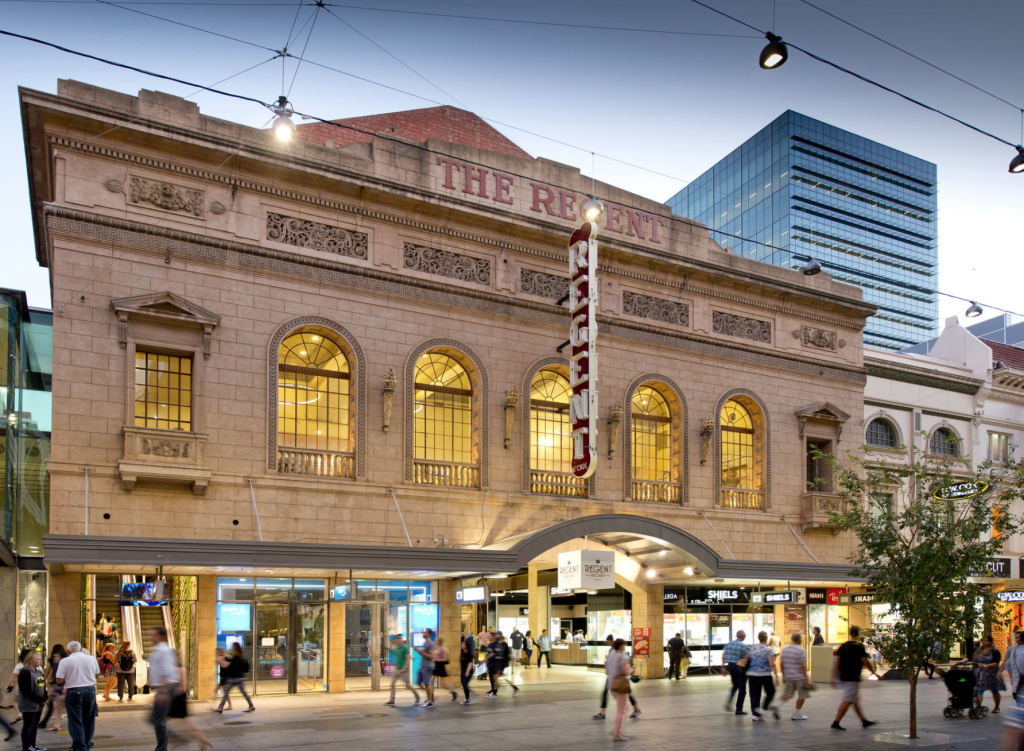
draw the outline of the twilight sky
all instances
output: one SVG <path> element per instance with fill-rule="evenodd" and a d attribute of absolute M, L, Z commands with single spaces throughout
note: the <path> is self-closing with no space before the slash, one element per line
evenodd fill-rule
<path fill-rule="evenodd" d="M 303 63 L 289 95 L 297 108 L 329 119 L 448 104 L 582 148 L 576 149 L 505 126 L 495 125 L 530 153 L 590 170 L 590 150 L 677 177 L 673 180 L 597 157 L 597 178 L 662 202 L 788 108 L 938 164 L 940 290 L 1024 313 L 1022 216 L 1024 176 L 1006 173 L 1013 150 L 792 51 L 786 65 L 775 71 L 760 71 L 756 59 L 766 40 L 575 29 L 443 18 L 334 7 L 332 12 L 425 77 L 416 75 L 336 17 L 320 10 L 305 52 L 307 59 L 427 98 L 421 99 Z M 1018 105 L 1024 106 L 1024 48 L 1019 43 L 1019 0 L 858 0 L 813 0 L 822 7 Z M 272 53 L 98 2 L 0 2 L 0 27 L 207 86 L 272 57 Z M 50 307 L 47 274 L 34 260 L 17 86 L 55 92 L 57 78 L 72 78 L 130 94 L 146 87 L 184 96 L 192 89 L 0 36 L 5 73 L 0 79 L 0 183 L 0 199 L 11 224 L 1 258 L 0 287 L 27 289 L 30 306 Z M 802 46 L 1018 144 L 1022 138 L 1020 112 L 879 43 L 797 0 L 775 0 L 776 32 Z M 481 16 L 752 36 L 749 30 L 685 0 L 587 3 L 363 0 L 367 6 Z M 301 54 L 315 7 L 283 2 L 255 6 L 222 0 L 220 5 L 157 3 L 126 6 L 280 50 L 295 20 L 291 52 Z M 269 101 L 281 93 L 282 65 L 277 59 L 222 84 L 221 88 Z M 204 113 L 258 127 L 269 117 L 263 108 L 205 92 L 191 97 Z M 773 0 L 707 0 L 711 4 L 765 30 L 772 25 Z M 967 304 L 940 297 L 940 317 L 962 313 Z M 287 61 L 285 89 L 295 73 L 295 61 Z"/>

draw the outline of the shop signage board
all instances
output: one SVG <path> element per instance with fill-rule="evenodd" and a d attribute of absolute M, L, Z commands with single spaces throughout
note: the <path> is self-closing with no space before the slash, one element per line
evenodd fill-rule
<path fill-rule="evenodd" d="M 771 592 L 760 592 L 751 594 L 751 602 L 758 604 L 789 604 L 797 602 L 801 599 L 798 592 L 792 591 L 775 591 Z"/>
<path fill-rule="evenodd" d="M 640 658 L 644 658 L 649 657 L 650 651 L 650 627 L 633 627 L 632 644 L 633 656 Z"/>
<path fill-rule="evenodd" d="M 569 293 L 570 325 L 569 340 L 571 348 L 570 363 L 570 417 L 573 452 L 571 471 L 576 478 L 589 478 L 596 468 L 597 456 L 598 395 L 596 389 L 598 374 L 596 342 L 597 336 L 597 319 L 596 296 L 598 289 L 596 276 L 597 264 L 597 224 L 587 221 L 572 233 L 569 243 L 570 288 Z"/>
<path fill-rule="evenodd" d="M 472 586 L 457 587 L 455 591 L 455 599 L 457 604 L 463 604 L 486 603 L 490 601 L 490 590 L 489 585 L 476 585 Z"/>
<path fill-rule="evenodd" d="M 871 604 L 875 602 L 875 594 L 870 592 L 868 593 L 850 593 L 839 596 L 839 604 L 844 605 L 858 605 Z"/>
<path fill-rule="evenodd" d="M 566 587 L 567 588 L 559 587 L 550 587 L 550 594 L 552 597 L 559 596 L 569 596 L 573 594 L 573 589 Z"/>
<path fill-rule="evenodd" d="M 702 587 L 688 587 L 686 591 L 686 600 L 688 604 L 710 605 L 721 604 L 748 603 L 750 599 L 748 591 L 739 588 L 719 587 L 706 588 Z"/>
<path fill-rule="evenodd" d="M 972 571 L 968 574 L 973 577 L 982 577 L 1011 578 L 1011 559 L 1002 557 L 990 559 L 986 565 L 986 570 L 982 571 Z"/>
<path fill-rule="evenodd" d="M 990 487 L 990 483 L 983 481 L 963 481 L 965 482 L 953 483 L 943 486 L 934 492 L 933 497 L 938 500 L 949 501 L 964 500 L 973 498 L 981 495 L 988 491 Z"/>
<path fill-rule="evenodd" d="M 999 601 L 1007 603 L 1017 603 L 1024 602 L 1024 591 L 1014 590 L 1010 590 L 1006 591 L 1001 591 L 996 593 L 996 597 Z"/>
<path fill-rule="evenodd" d="M 663 593 L 663 603 L 678 603 L 684 601 L 685 591 L 681 589 L 672 589 L 666 588 Z"/>
<path fill-rule="evenodd" d="M 519 610 L 519 615 L 522 616 L 528 616 L 529 614 L 529 608 L 527 607 L 520 607 Z"/>
<path fill-rule="evenodd" d="M 807 602 L 810 604 L 826 604 L 828 597 L 828 590 L 823 588 L 808 588 L 806 591 Z"/>
<path fill-rule="evenodd" d="M 845 589 L 835 588 L 827 588 L 827 604 L 832 605 L 838 605 L 840 596 L 847 593 Z"/>
<path fill-rule="evenodd" d="M 615 556 L 614 552 L 581 550 L 558 554 L 558 588 L 598 590 L 615 588 Z"/>

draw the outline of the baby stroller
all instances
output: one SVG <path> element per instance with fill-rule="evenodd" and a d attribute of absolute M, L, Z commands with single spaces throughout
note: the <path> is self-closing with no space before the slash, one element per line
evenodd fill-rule
<path fill-rule="evenodd" d="M 971 665 L 953 666 L 946 672 L 943 680 L 949 692 L 949 703 L 943 712 L 945 718 L 963 717 L 963 711 L 968 709 L 968 717 L 972 719 L 980 719 L 988 715 L 988 709 L 983 706 L 975 706 L 975 691 L 976 681 Z"/>

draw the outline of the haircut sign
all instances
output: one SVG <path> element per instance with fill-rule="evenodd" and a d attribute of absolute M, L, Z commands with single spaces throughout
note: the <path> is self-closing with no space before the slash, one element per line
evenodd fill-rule
<path fill-rule="evenodd" d="M 598 288 L 596 282 L 597 254 L 597 224 L 587 221 L 571 234 L 569 245 L 570 285 L 569 300 L 571 322 L 569 340 L 571 347 L 570 370 L 570 417 L 573 454 L 571 465 L 572 474 L 579 478 L 591 477 L 596 467 L 597 425 L 597 363 L 596 340 L 597 334 L 595 294 Z"/>

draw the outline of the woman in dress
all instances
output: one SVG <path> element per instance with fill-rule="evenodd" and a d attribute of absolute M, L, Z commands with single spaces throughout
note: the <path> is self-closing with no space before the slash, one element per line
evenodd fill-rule
<path fill-rule="evenodd" d="M 115 649 L 113 643 L 109 643 L 104 646 L 104 650 L 99 659 L 99 663 L 102 674 L 105 680 L 104 701 L 111 701 L 110 693 L 116 684 L 117 680 L 115 653 Z"/>
<path fill-rule="evenodd" d="M 61 722 L 65 701 L 63 686 L 57 685 L 55 680 L 58 665 L 61 659 L 69 655 L 63 645 L 55 644 L 51 651 L 44 674 L 49 690 L 49 702 L 39 728 L 53 732 L 59 732 L 61 728 Z M 56 714 L 56 719 L 52 728 L 45 728 L 52 714 Z"/>
<path fill-rule="evenodd" d="M 1001 657 L 1000 651 L 994 648 L 991 636 L 982 637 L 979 648 L 975 652 L 973 658 L 975 665 L 976 689 L 976 702 L 979 707 L 982 703 L 985 691 L 992 691 L 994 706 L 991 713 L 999 713 L 1001 698 L 1000 692 L 1005 690 L 1005 686 L 999 672 Z"/>
<path fill-rule="evenodd" d="M 451 687 L 447 670 L 449 659 L 449 654 L 442 637 L 437 637 L 435 644 L 435 654 L 433 675 L 437 680 L 437 684 L 438 688 L 450 690 L 452 697 L 452 701 L 456 701 L 458 696 L 456 691 Z"/>

